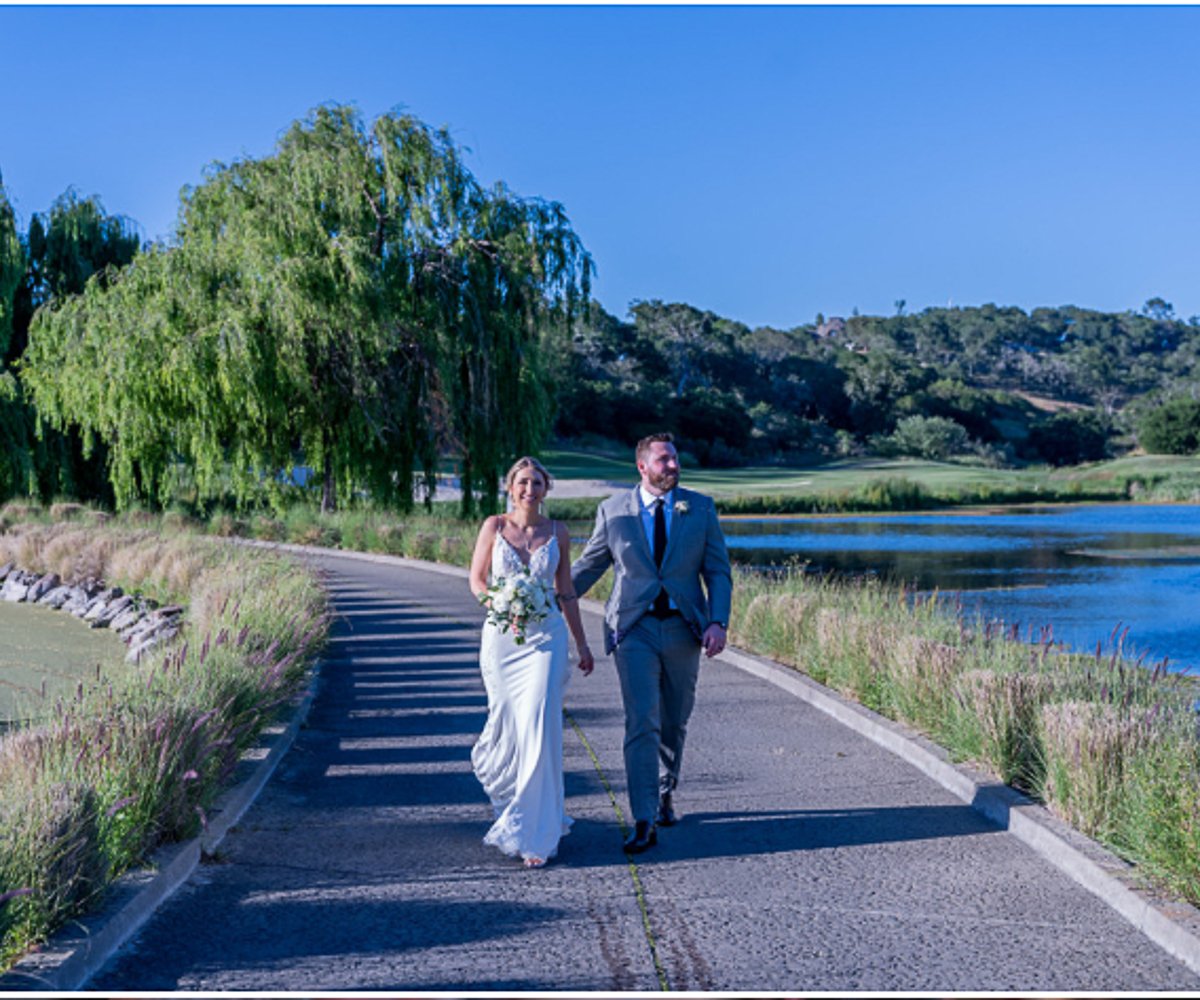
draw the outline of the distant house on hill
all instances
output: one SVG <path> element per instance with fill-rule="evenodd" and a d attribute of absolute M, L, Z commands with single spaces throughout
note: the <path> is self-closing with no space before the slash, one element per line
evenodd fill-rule
<path fill-rule="evenodd" d="M 845 329 L 845 321 L 842 317 L 832 316 L 817 325 L 815 331 L 815 337 L 822 339 L 837 335 L 841 335 Z"/>

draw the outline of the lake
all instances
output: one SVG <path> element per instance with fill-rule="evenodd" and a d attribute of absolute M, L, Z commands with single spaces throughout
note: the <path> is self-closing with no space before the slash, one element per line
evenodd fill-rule
<path fill-rule="evenodd" d="M 72 615 L 35 605 L 0 602 L 0 723 L 24 717 L 46 704 L 40 695 L 44 681 L 48 700 L 71 693 L 82 677 L 95 677 L 98 665 L 108 663 L 123 655 L 125 647 L 117 636 L 107 629 L 92 629 Z"/>
<path fill-rule="evenodd" d="M 921 590 L 961 596 L 966 610 L 1019 626 L 1022 636 L 1050 625 L 1055 640 L 1089 652 L 1101 641 L 1107 651 L 1115 629 L 1129 629 L 1124 649 L 1135 656 L 1145 653 L 1149 663 L 1167 657 L 1172 669 L 1200 668 L 1200 505 L 1107 504 L 1010 508 L 997 512 L 974 511 L 889 515 L 729 518 L 721 520 L 734 561 L 761 566 L 780 565 L 792 558 L 808 562 L 810 571 L 851 575 L 876 574 L 909 584 Z"/>

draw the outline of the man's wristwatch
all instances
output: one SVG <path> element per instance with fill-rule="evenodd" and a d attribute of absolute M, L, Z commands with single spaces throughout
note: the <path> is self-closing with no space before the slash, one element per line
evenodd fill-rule
<path fill-rule="evenodd" d="M 718 626 L 727 631 L 728 627 L 727 622 L 717 621 L 711 621 L 710 624 Z"/>

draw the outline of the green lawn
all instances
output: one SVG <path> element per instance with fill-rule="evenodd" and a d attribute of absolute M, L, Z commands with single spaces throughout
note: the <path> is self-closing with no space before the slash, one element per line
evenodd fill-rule
<path fill-rule="evenodd" d="M 1042 487 L 1064 489 L 1073 484 L 1099 484 L 1136 478 L 1179 477 L 1200 478 L 1200 457 L 1136 456 L 1058 470 L 1043 466 L 1023 469 L 996 469 L 952 463 L 907 459 L 846 459 L 805 467 L 752 466 L 730 469 L 683 468 L 683 484 L 717 496 L 753 495 L 822 494 L 856 490 L 875 480 L 905 479 L 938 494 L 969 490 L 981 486 L 999 490 Z M 637 476 L 632 455 L 624 458 L 571 450 L 547 450 L 541 456 L 553 475 L 560 479 L 597 479 L 633 484 Z"/>
<path fill-rule="evenodd" d="M 1055 471 L 1051 477 L 1104 479 L 1119 477 L 1170 475 L 1200 476 L 1200 456 L 1136 455 L 1094 464 L 1084 465 Z"/>

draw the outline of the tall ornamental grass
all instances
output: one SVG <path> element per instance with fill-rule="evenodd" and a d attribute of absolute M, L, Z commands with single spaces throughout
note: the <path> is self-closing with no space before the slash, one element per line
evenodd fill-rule
<path fill-rule="evenodd" d="M 206 522 L 195 522 L 211 534 L 387 554 L 466 566 L 470 561 L 478 525 L 451 519 L 442 512 L 419 514 L 402 517 L 370 508 L 323 513 L 313 506 L 296 505 L 279 514 L 262 512 L 242 517 L 222 511 L 209 516 Z"/>
<path fill-rule="evenodd" d="M 259 733 L 297 696 L 327 632 L 326 600 L 312 573 L 293 560 L 153 525 L 144 518 L 120 519 L 82 529 L 75 518 L 55 522 L 43 512 L 31 512 L 38 519 L 11 525 L 0 537 L 0 564 L 11 560 L 26 569 L 57 573 L 71 580 L 90 575 L 159 600 L 186 605 L 184 630 L 172 644 L 149 652 L 135 665 L 117 658 L 67 698 L 48 704 L 28 723 L 0 738 L 0 958 L 6 966 L 68 919 L 95 904 L 112 881 L 159 845 L 192 836 L 206 823 L 208 810 Z"/>
<path fill-rule="evenodd" d="M 1141 741 L 1136 751 L 1123 761 L 1121 794 L 1113 804 L 1112 840 L 1118 849 L 1135 859 L 1173 891 L 1194 902 L 1200 899 L 1200 742 L 1196 737 L 1196 718 L 1192 711 L 1176 711 L 1160 721 L 1156 729 L 1170 732 L 1169 738 Z"/>

